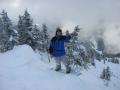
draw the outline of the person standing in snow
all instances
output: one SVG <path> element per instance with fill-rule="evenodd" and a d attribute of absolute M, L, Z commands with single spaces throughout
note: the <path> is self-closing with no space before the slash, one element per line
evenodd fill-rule
<path fill-rule="evenodd" d="M 69 62 L 66 57 L 65 52 L 65 46 L 64 46 L 67 41 L 68 43 L 71 38 L 71 36 L 70 35 L 64 36 L 63 37 L 62 30 L 59 28 L 56 29 L 56 34 L 55 35 L 51 40 L 49 50 L 50 54 L 55 58 L 56 66 L 55 70 L 57 71 L 61 70 L 61 63 L 62 61 L 66 68 L 66 73 L 70 73 L 71 69 L 69 63 Z"/>

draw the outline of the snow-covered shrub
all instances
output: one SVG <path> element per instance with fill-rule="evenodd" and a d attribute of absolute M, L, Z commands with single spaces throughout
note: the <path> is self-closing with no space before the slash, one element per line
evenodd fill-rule
<path fill-rule="evenodd" d="M 109 65 L 108 67 L 104 68 L 101 75 L 100 76 L 101 79 L 105 80 L 110 81 L 111 77 L 111 73 Z"/>

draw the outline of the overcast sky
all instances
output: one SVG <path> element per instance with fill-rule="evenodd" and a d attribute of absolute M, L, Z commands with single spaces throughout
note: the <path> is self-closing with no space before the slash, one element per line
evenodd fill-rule
<path fill-rule="evenodd" d="M 118 49 L 117 53 L 118 52 L 120 52 L 120 28 L 116 29 L 115 27 L 116 25 L 120 27 L 120 0 L 0 0 L 0 13 L 4 8 L 8 13 L 9 16 L 15 23 L 18 19 L 18 15 L 21 14 L 22 16 L 26 8 L 27 9 L 31 15 L 31 16 L 34 20 L 34 23 L 43 24 L 41 23 L 46 23 L 52 25 L 61 25 L 63 29 L 64 30 L 68 29 L 72 31 L 75 25 L 81 25 L 79 26 L 83 28 L 87 28 L 86 31 L 88 32 L 83 32 L 81 38 L 84 37 L 89 37 L 89 35 L 93 36 L 93 32 L 90 31 L 96 31 L 89 28 L 93 27 L 100 26 L 101 22 L 103 23 L 104 21 L 104 25 L 102 25 L 107 27 L 102 37 L 106 38 L 104 39 L 107 45 L 109 45 L 110 49 L 109 51 L 111 52 L 111 47 L 115 47 L 114 49 L 112 48 L 113 52 L 116 52 Z M 111 40 L 115 38 L 117 40 Z M 116 32 L 117 30 L 117 34 Z M 95 33 L 94 34 L 95 36 Z"/>
<path fill-rule="evenodd" d="M 106 23 L 116 23 L 120 22 L 120 0 L 0 0 L 0 10 L 1 12 L 3 8 L 4 9 L 8 12 L 8 15 L 15 21 L 19 14 L 23 14 L 24 10 L 26 9 L 30 12 L 32 17 L 33 17 L 35 23 L 42 23 L 47 22 L 51 23 L 64 25 L 69 24 L 68 26 L 73 25 L 79 24 L 80 26 L 85 27 L 89 26 L 94 25 L 101 19 L 104 19 Z"/>

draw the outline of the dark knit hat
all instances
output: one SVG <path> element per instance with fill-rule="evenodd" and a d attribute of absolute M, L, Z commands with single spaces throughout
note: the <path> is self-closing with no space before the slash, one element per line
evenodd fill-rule
<path fill-rule="evenodd" d="M 56 30 L 56 34 L 57 36 L 57 32 L 61 32 L 62 34 L 62 29 L 58 27 Z"/>
<path fill-rule="evenodd" d="M 57 27 L 56 32 L 62 32 L 62 31 L 59 27 L 58 29 Z"/>

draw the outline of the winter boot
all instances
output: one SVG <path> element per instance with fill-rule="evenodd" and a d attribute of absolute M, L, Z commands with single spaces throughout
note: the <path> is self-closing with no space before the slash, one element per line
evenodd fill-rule
<path fill-rule="evenodd" d="M 69 74 L 71 71 L 71 67 L 67 66 L 66 67 L 66 74 Z"/>
<path fill-rule="evenodd" d="M 57 71 L 61 70 L 61 65 L 57 65 L 55 69 L 55 71 Z"/>

